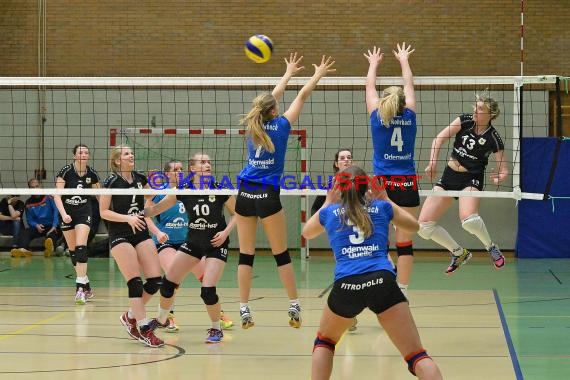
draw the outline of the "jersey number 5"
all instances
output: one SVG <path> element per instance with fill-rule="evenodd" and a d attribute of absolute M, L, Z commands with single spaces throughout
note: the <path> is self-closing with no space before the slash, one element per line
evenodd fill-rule
<path fill-rule="evenodd" d="M 397 147 L 398 152 L 401 152 L 403 150 L 404 140 L 403 142 L 401 127 L 395 127 L 392 134 L 391 141 L 391 146 L 393 146 Z"/>

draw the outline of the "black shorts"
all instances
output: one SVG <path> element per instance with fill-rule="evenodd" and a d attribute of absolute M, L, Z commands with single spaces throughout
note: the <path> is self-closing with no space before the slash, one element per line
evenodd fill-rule
<path fill-rule="evenodd" d="M 111 235 L 109 236 L 110 246 L 111 249 L 116 246 L 122 243 L 127 243 L 135 247 L 142 242 L 151 238 L 147 230 L 145 230 L 133 235 L 126 236 L 115 236 Z"/>
<path fill-rule="evenodd" d="M 77 225 L 81 224 L 86 225 L 91 229 L 92 221 L 91 207 L 85 207 L 76 211 L 68 212 L 72 219 L 72 221 L 68 224 L 62 221 L 60 227 L 62 231 L 66 231 L 73 230 Z"/>
<path fill-rule="evenodd" d="M 197 244 L 190 242 L 186 242 L 181 245 L 178 250 L 179 251 L 201 260 L 204 256 L 207 258 L 216 258 L 223 261 L 227 263 L 228 249 L 229 242 L 227 240 L 222 246 L 218 247 L 214 247 L 209 243 Z"/>
<path fill-rule="evenodd" d="M 157 251 L 159 253 L 163 250 L 168 248 L 172 248 L 176 251 L 179 250 L 180 246 L 184 243 L 171 243 L 165 242 L 167 243 L 156 243 Z"/>
<path fill-rule="evenodd" d="M 476 188 L 480 191 L 482 191 L 484 187 L 484 173 L 457 172 L 448 166 L 446 166 L 443 174 L 436 184 L 436 186 L 442 187 L 444 190 L 455 191 L 461 191 L 468 187 L 472 187 Z"/>
<path fill-rule="evenodd" d="M 416 207 L 420 205 L 420 201 L 417 177 L 413 175 L 406 176 L 402 175 L 385 175 L 381 176 L 385 181 L 385 189 L 389 199 L 397 205 L 403 207 Z"/>
<path fill-rule="evenodd" d="M 241 181 L 239 187 L 235 208 L 236 213 L 244 217 L 256 216 L 260 218 L 264 218 L 275 214 L 281 210 L 282 206 L 280 200 L 280 188 L 274 186 L 269 184 L 262 184 L 245 181 Z"/>
<path fill-rule="evenodd" d="M 328 298 L 327 303 L 332 312 L 340 316 L 346 318 L 351 318 L 355 317 L 362 312 L 366 307 L 376 314 L 379 314 L 393 306 L 402 302 L 407 302 L 407 300 L 397 284 L 394 274 L 385 270 L 374 272 L 346 277 L 336 281 L 333 286 Z"/>

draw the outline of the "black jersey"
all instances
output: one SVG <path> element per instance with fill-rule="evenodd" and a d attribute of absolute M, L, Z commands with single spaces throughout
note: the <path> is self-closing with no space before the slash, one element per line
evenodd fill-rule
<path fill-rule="evenodd" d="M 109 209 L 117 213 L 125 215 L 135 215 L 144 210 L 145 199 L 143 195 L 112 195 L 110 207 Z M 120 175 L 114 172 L 105 179 L 103 186 L 110 189 L 129 189 L 133 188 L 143 189 L 147 182 L 147 177 L 137 171 L 132 171 L 133 182 L 131 184 Z M 132 227 L 127 223 L 109 221 L 108 229 L 110 235 L 117 236 L 117 235 L 126 236 L 133 235 Z M 141 232 L 146 231 L 137 231 L 137 234 Z"/>
<path fill-rule="evenodd" d="M 65 182 L 65 188 L 92 188 L 93 185 L 99 183 L 99 177 L 97 172 L 88 166 L 86 168 L 86 172 L 82 177 L 76 172 L 74 164 L 68 164 L 61 169 L 56 176 L 56 178 L 61 177 Z M 63 195 L 61 198 L 66 212 L 78 211 L 91 206 L 90 201 L 91 196 L 69 195 Z"/>
<path fill-rule="evenodd" d="M 224 230 L 227 226 L 224 214 L 224 205 L 229 198 L 229 195 L 215 195 L 177 195 L 177 199 L 183 202 L 189 217 L 187 241 L 197 244 L 211 245 L 210 241 L 217 232 Z M 215 183 L 213 189 L 223 189 L 219 184 Z"/>
<path fill-rule="evenodd" d="M 473 114 L 464 114 L 460 116 L 461 126 L 460 131 L 456 134 L 451 157 L 455 159 L 471 173 L 477 173 L 484 172 L 488 163 L 488 158 L 491 153 L 495 153 L 504 149 L 504 144 L 499 134 L 494 127 L 490 124 L 486 130 L 481 134 L 476 134 L 476 124 L 473 120 Z"/>

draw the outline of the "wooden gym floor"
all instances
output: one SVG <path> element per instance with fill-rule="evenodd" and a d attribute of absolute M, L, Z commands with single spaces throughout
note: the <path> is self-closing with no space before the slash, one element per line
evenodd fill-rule
<path fill-rule="evenodd" d="M 286 311 L 288 302 L 277 276 L 273 259 L 266 256 L 256 257 L 251 306 L 257 326 L 243 331 L 239 325 L 236 273 L 237 257 L 232 254 L 218 289 L 226 313 L 237 325 L 226 331 L 224 343 L 209 346 L 203 342 L 209 323 L 201 300 L 197 281 L 189 277 L 178 294 L 175 310 L 180 331 L 176 333 L 157 332 L 168 343 L 165 348 L 152 349 L 130 339 L 119 322 L 119 317 L 127 308 L 126 286 L 112 259 L 90 259 L 89 275 L 96 297 L 84 307 L 74 305 L 74 273 L 68 258 L 62 257 L 11 258 L 4 252 L 0 259 L 0 379 L 94 379 L 109 378 L 145 380 L 189 378 L 194 379 L 309 379 L 311 351 L 322 307 L 331 281 L 333 264 L 330 257 L 316 256 L 305 262 L 294 258 L 304 321 L 301 330 L 288 327 Z M 448 262 L 446 255 L 424 255 L 418 252 L 409 294 L 411 308 L 425 346 L 440 366 L 444 379 L 564 379 L 570 371 L 570 291 L 570 260 L 517 260 L 510 257 L 504 270 L 495 270 L 483 255 L 479 255 L 450 278 L 442 273 Z M 367 311 L 360 316 L 357 332 L 346 334 L 337 346 L 332 379 L 411 379 L 403 361 L 372 314 Z M 152 299 L 148 306 L 149 317 L 155 315 L 157 300 Z"/>

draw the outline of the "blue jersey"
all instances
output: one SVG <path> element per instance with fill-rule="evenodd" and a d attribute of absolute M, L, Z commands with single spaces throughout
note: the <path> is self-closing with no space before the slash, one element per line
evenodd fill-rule
<path fill-rule="evenodd" d="M 369 204 L 368 209 L 373 225 L 373 232 L 368 238 L 364 238 L 357 227 L 344 224 L 340 216 L 344 210 L 340 204 L 332 204 L 320 210 L 319 220 L 326 230 L 336 263 L 334 275 L 334 281 L 349 276 L 368 273 L 381 270 L 387 270 L 395 274 L 392 265 L 387 256 L 389 226 L 393 216 L 393 209 L 390 203 L 382 200 L 374 200 Z"/>
<path fill-rule="evenodd" d="M 388 128 L 385 127 L 376 108 L 370 115 L 371 130 L 373 147 L 373 167 L 374 175 L 415 175 L 416 171 L 414 159 L 414 151 L 417 129 L 415 112 L 407 108 L 404 108 L 403 114 L 392 119 Z"/>
<path fill-rule="evenodd" d="M 181 201 L 177 201 L 177 204 L 168 209 L 155 217 L 153 220 L 158 229 L 169 236 L 167 243 L 178 244 L 185 243 L 188 232 L 189 219 L 184 205 Z M 153 198 L 153 202 L 156 203 L 160 202 L 166 195 L 158 195 Z M 157 241 L 155 236 L 152 237 L 156 245 Z"/>
<path fill-rule="evenodd" d="M 260 146 L 254 146 L 250 137 L 248 140 L 248 160 L 247 164 L 241 172 L 238 177 L 243 180 L 256 183 L 261 183 L 278 184 L 283 174 L 285 157 L 291 125 L 289 121 L 283 116 L 279 116 L 264 123 L 264 128 L 274 145 L 275 151 L 272 153 L 265 150 Z"/>

